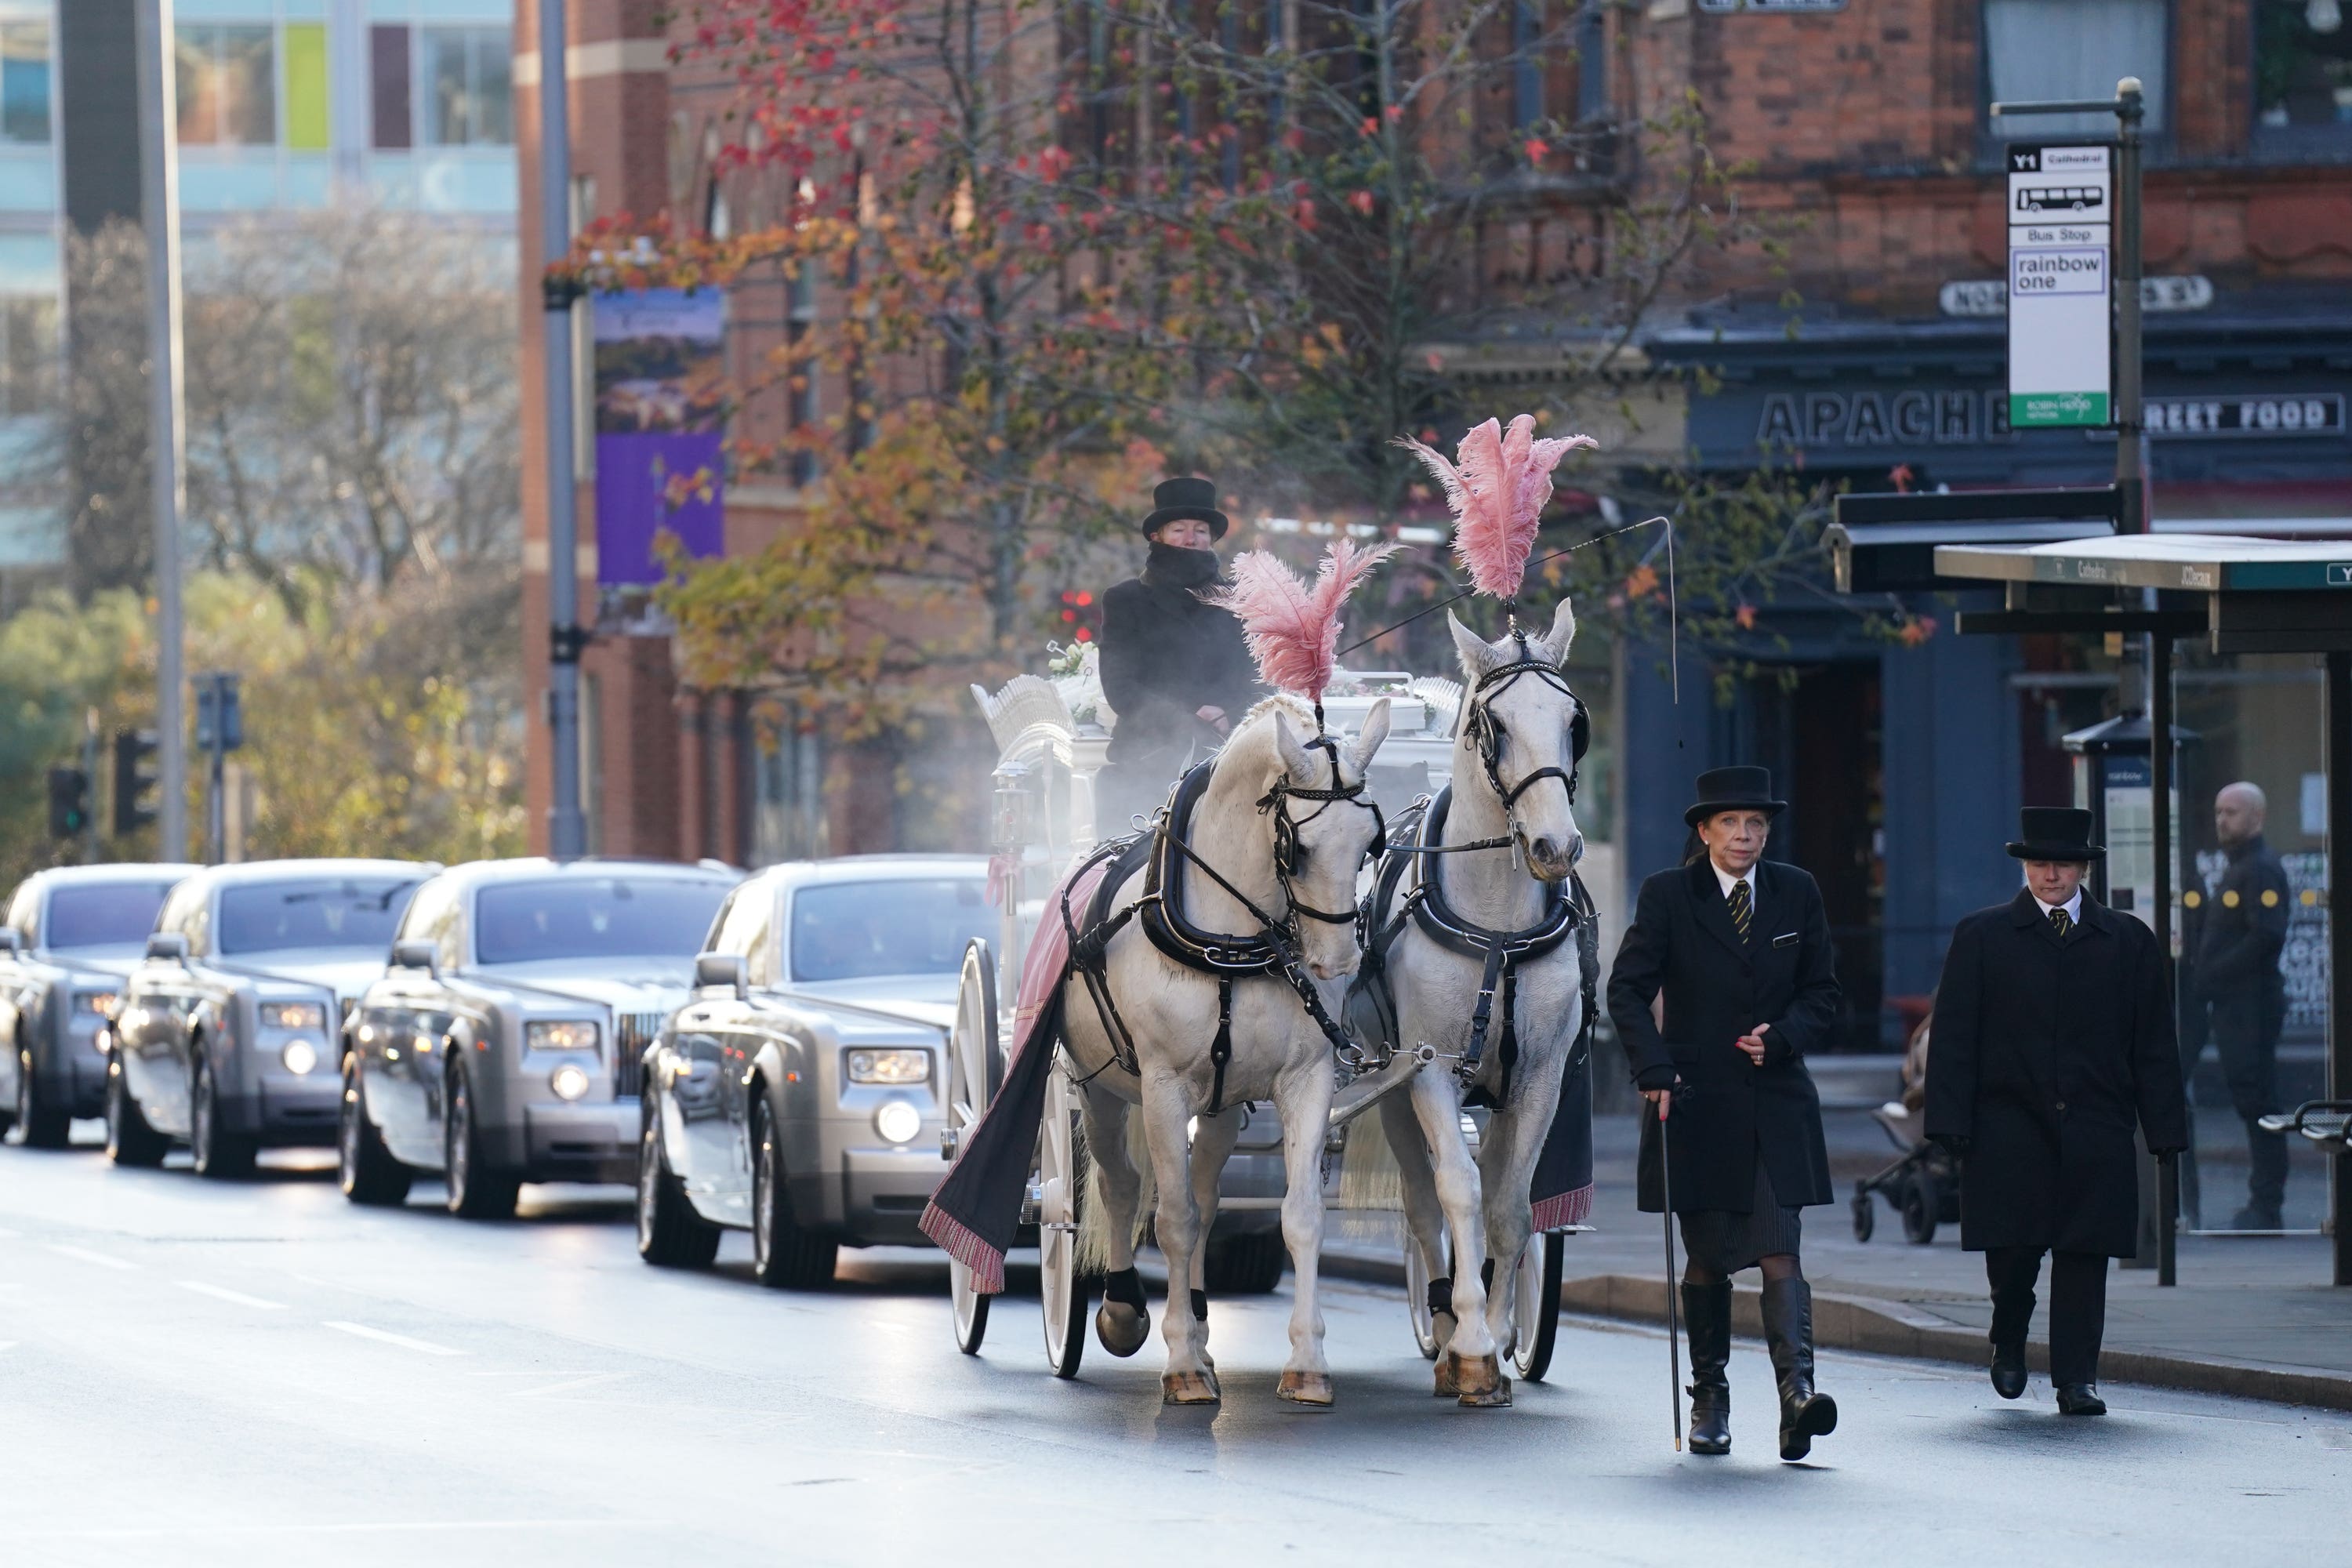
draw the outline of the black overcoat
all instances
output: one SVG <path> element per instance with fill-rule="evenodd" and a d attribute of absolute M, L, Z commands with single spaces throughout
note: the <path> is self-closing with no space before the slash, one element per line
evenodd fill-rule
<path fill-rule="evenodd" d="M 2137 1251 L 2138 1183 L 2134 1131 L 2136 1119 L 2152 1150 L 2183 1149 L 2189 1135 L 2166 966 L 2148 928 L 2084 896 L 2080 919 L 2063 940 L 2030 892 L 2021 889 L 2015 900 L 1966 916 L 1954 930 L 1932 1018 L 1926 1097 L 1926 1131 L 1969 1140 L 1962 1163 L 1962 1247 L 2028 1247 L 2126 1257 Z"/>
<path fill-rule="evenodd" d="M 1759 1151 L 1780 1203 L 1796 1206 L 1833 1202 L 1817 1093 L 1804 1065 L 1803 1056 L 1827 1043 L 1841 1005 L 1824 908 L 1814 879 L 1794 865 L 1759 860 L 1751 873 L 1754 904 L 1748 941 L 1740 941 L 1712 866 L 1703 856 L 1693 864 L 1647 878 L 1610 977 L 1608 1006 L 1637 1079 L 1646 1068 L 1671 1063 L 1685 1085 L 1674 1094 L 1670 1132 L 1672 1193 L 1675 1212 L 1750 1209 Z M 1644 1115 L 1640 1152 L 1639 1204 L 1645 1213 L 1664 1210 L 1656 1119 Z M 1766 1061 L 1754 1065 L 1735 1042 L 1759 1024 L 1768 1025 Z M 1652 999 L 1664 994 L 1664 1033 L 1652 1016 Z"/>
<path fill-rule="evenodd" d="M 1190 588 L 1157 582 L 1149 574 L 1114 585 L 1104 595 L 1098 668 L 1106 696 L 1118 717 L 1107 758 L 1122 768 L 1171 781 L 1196 745 L 1204 750 L 1216 744 L 1219 737 L 1194 715 L 1203 705 L 1223 709 L 1235 724 L 1262 693 L 1239 622 L 1231 612 L 1206 604 Z"/>
<path fill-rule="evenodd" d="M 2228 1053 L 2241 1047 L 2274 1044 L 2284 1026 L 2284 985 L 2280 962 L 2290 926 L 2292 892 L 2283 864 L 2260 834 L 2226 852 L 2226 865 L 2216 885 L 2200 894 L 2188 914 L 2187 952 L 2192 955 L 2190 1010 L 2200 1026 L 2210 1020 L 2210 1037 Z"/>

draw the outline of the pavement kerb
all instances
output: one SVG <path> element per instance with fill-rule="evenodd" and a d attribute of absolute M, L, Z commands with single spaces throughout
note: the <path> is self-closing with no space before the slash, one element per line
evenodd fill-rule
<path fill-rule="evenodd" d="M 2101 1354 L 2103 1379 L 2293 1405 L 2352 1411 L 2352 1375 L 2211 1358 L 2200 1358 L 2108 1347 Z M 1816 1291 L 1813 1301 L 1816 1346 L 1983 1367 L 1989 1352 L 1981 1331 L 1955 1325 L 1901 1301 Z M 1665 1321 L 1663 1277 L 1612 1273 L 1564 1279 L 1561 1304 L 1567 1311 L 1591 1317 L 1649 1323 Z M 1324 1271 L 1341 1278 L 1402 1286 L 1405 1275 L 1401 1262 L 1331 1251 L 1321 1259 Z M 1743 1284 L 1735 1286 L 1734 1331 L 1743 1338 L 1762 1338 L 1759 1289 Z M 2048 1373 L 2047 1343 L 2037 1340 L 2028 1345 L 2028 1363 L 2033 1371 Z"/>

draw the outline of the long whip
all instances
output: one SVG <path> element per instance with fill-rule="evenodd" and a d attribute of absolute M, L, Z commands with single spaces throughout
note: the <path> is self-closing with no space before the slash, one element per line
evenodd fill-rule
<path fill-rule="evenodd" d="M 1668 1141 L 1668 1110 L 1671 1101 L 1671 1092 L 1659 1105 L 1663 1213 L 1666 1268 L 1665 1290 L 1670 1354 L 1670 1393 L 1674 1448 L 1678 1454 L 1683 1448 L 1683 1421 L 1679 1364 L 1679 1318 L 1674 1234 L 1674 1211 L 1671 1199 L 1670 1151 Z"/>

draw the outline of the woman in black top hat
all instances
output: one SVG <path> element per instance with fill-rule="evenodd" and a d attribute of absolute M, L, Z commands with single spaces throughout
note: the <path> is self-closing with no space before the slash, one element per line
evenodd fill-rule
<path fill-rule="evenodd" d="M 1229 520 L 1216 506 L 1215 486 L 1208 479 L 1181 477 L 1157 486 L 1154 509 L 1141 522 L 1149 551 L 1141 574 L 1110 588 L 1104 595 L 1098 665 L 1106 696 L 1118 717 L 1105 770 L 1097 781 L 1097 824 L 1104 835 L 1121 831 L 1130 815 L 1156 806 L 1172 781 L 1195 756 L 1215 746 L 1261 694 L 1238 618 L 1200 597 L 1223 581 L 1214 545 L 1226 532 Z"/>
<path fill-rule="evenodd" d="M 1990 1379 L 2000 1396 L 2015 1400 L 2027 1389 L 2026 1339 L 2043 1255 L 2053 1254 L 2049 1365 L 2060 1414 L 2095 1416 L 2106 1411 L 2095 1385 L 2103 1331 L 2107 1258 L 2135 1255 L 2139 1225 L 2136 1121 L 2151 1151 L 2166 1158 L 2188 1146 L 2189 1130 L 2168 968 L 2152 931 L 2137 919 L 2107 910 L 2080 887 L 2087 867 L 2106 852 L 2090 842 L 2091 812 L 2072 808 L 2025 808 L 2010 855 L 2024 862 L 2024 886 L 2011 901 L 1967 915 L 1955 926 L 1931 1021 L 1926 1096 L 1926 1132 L 1961 1162 L 1961 1247 L 1984 1253 L 1991 1294 Z"/>
<path fill-rule="evenodd" d="M 1811 1297 L 1800 1266 L 1801 1206 L 1832 1202 L 1819 1101 L 1803 1058 L 1828 1043 L 1841 1004 L 1824 908 L 1815 882 L 1803 869 L 1761 858 L 1771 821 L 1783 808 L 1763 767 L 1733 766 L 1703 773 L 1686 818 L 1701 846 L 1685 865 L 1646 879 L 1609 981 L 1608 1005 L 1651 1113 L 1643 1116 L 1639 1170 L 1640 1208 L 1662 1213 L 1668 1184 L 1689 1258 L 1681 1289 L 1693 1368 L 1690 1448 L 1699 1454 L 1728 1452 L 1730 1274 L 1755 1266 L 1763 1272 L 1762 1314 L 1780 1393 L 1780 1455 L 1793 1461 L 1836 1425 L 1835 1402 L 1814 1389 Z M 1663 1030 L 1653 1014 L 1653 1000 L 1663 996 Z"/>

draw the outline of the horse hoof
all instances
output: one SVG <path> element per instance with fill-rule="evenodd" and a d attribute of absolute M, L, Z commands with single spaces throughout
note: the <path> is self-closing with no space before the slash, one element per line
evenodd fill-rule
<path fill-rule="evenodd" d="M 1458 1395 L 1465 1403 L 1491 1394 L 1502 1384 L 1499 1358 L 1494 1355 L 1465 1357 L 1449 1352 L 1440 1358 L 1435 1394 Z"/>
<path fill-rule="evenodd" d="M 1286 1370 L 1281 1375 L 1277 1386 L 1277 1397 L 1300 1405 L 1328 1408 L 1334 1402 L 1332 1383 L 1328 1373 Z"/>
<path fill-rule="evenodd" d="M 1220 1404 L 1221 1396 L 1214 1375 L 1205 1373 L 1170 1373 L 1162 1376 L 1163 1404 L 1169 1405 L 1192 1405 Z"/>
<path fill-rule="evenodd" d="M 1149 1338 L 1150 1321 L 1149 1314 L 1120 1302 L 1107 1302 L 1097 1310 L 1095 1321 L 1098 1341 L 1108 1353 L 1122 1358 L 1133 1356 Z"/>
<path fill-rule="evenodd" d="M 1512 1387 L 1509 1378 L 1497 1378 L 1497 1386 L 1482 1393 L 1463 1393 L 1456 1401 L 1462 1408 L 1507 1408 L 1513 1405 Z"/>

